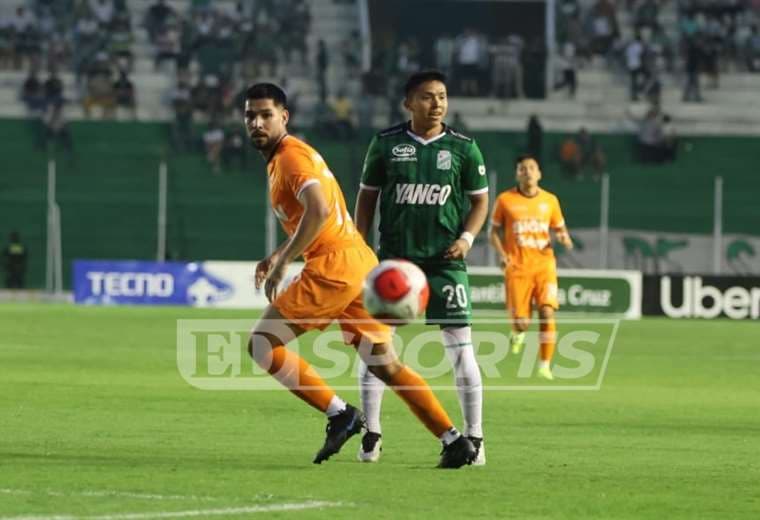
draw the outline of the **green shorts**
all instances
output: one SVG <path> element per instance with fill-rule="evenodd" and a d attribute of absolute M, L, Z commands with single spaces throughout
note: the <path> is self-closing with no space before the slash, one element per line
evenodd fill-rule
<path fill-rule="evenodd" d="M 426 313 L 426 321 L 428 325 L 453 326 L 466 326 L 470 324 L 472 314 L 469 281 L 466 268 L 437 267 L 420 265 L 427 277 L 430 289 L 430 297 Z"/>

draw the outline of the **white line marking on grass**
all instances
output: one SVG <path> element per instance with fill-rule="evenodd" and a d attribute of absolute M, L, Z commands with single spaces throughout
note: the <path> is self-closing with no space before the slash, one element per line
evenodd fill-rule
<path fill-rule="evenodd" d="M 143 493 L 115 491 L 116 490 L 93 491 L 71 492 L 65 492 L 50 490 L 42 491 L 38 493 L 29 490 L 9 489 L 0 489 L 0 494 L 23 495 L 44 494 L 55 497 L 75 496 L 88 497 L 112 497 L 131 498 L 149 500 L 189 500 L 208 501 L 219 500 L 219 498 L 207 496 L 185 495 L 166 495 Z"/>
<path fill-rule="evenodd" d="M 75 493 L 76 495 L 90 497 L 117 497 L 132 498 L 150 500 L 195 500 L 206 501 L 215 500 L 214 497 L 190 495 L 164 495 L 126 492 L 112 491 L 85 491 L 87 492 Z"/>
<path fill-rule="evenodd" d="M 341 506 L 345 504 L 338 502 L 312 501 L 298 503 L 289 503 L 229 508 L 167 512 L 129 513 L 89 516 L 60 515 L 44 516 L 26 516 L 0 517 L 0 520 L 143 520 L 169 518 L 179 518 L 203 516 L 238 515 L 243 514 L 264 513 L 286 511 L 293 511 Z"/>

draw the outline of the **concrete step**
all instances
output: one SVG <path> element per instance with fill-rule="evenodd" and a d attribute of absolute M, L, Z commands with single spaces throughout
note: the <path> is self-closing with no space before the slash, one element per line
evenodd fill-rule
<path fill-rule="evenodd" d="M 585 119 L 581 121 L 544 116 L 539 118 L 545 131 L 576 133 L 581 126 L 586 128 L 593 133 L 635 133 L 635 125 L 624 121 L 611 121 L 603 119 Z M 729 122 L 705 122 L 684 124 L 680 125 L 677 119 L 674 124 L 680 136 L 699 135 L 727 135 L 746 136 L 753 135 L 760 136 L 760 122 L 747 123 Z M 527 119 L 515 117 L 505 118 L 497 116 L 475 117 L 464 115 L 464 122 L 470 130 L 487 131 L 525 131 L 527 124 Z M 377 113 L 373 120 L 375 128 L 383 128 L 389 125 L 387 113 Z"/>
<path fill-rule="evenodd" d="M 757 94 L 751 90 L 718 90 L 702 88 L 701 93 L 706 104 L 735 105 L 755 104 L 760 101 Z M 603 103 L 614 103 L 627 102 L 629 98 L 628 87 L 612 87 L 604 90 L 599 89 L 591 90 L 586 89 L 576 91 L 575 102 L 596 104 Z M 680 102 L 683 91 L 682 85 L 674 85 L 663 88 L 662 94 L 663 103 Z M 567 92 L 559 91 L 552 94 L 548 99 L 552 100 L 568 100 Z"/>
<path fill-rule="evenodd" d="M 705 104 L 709 104 L 742 106 L 760 104 L 760 96 L 756 89 L 731 89 L 724 87 L 717 89 L 711 89 L 703 86 L 701 92 Z M 612 103 L 627 102 L 629 98 L 629 90 L 627 86 L 618 85 L 605 88 L 595 87 L 577 88 L 575 101 L 583 103 Z M 681 101 L 683 90 L 683 84 L 673 84 L 663 87 L 662 98 L 664 104 Z M 557 91 L 550 96 L 550 100 L 567 100 L 567 95 L 565 91 Z"/>
<path fill-rule="evenodd" d="M 628 85 L 629 77 L 623 73 L 617 73 L 609 70 L 587 69 L 578 70 L 577 78 L 578 77 L 579 90 L 583 87 L 593 87 L 606 88 L 610 86 L 621 85 Z M 743 72 L 732 72 L 719 75 L 720 88 L 724 90 L 739 89 L 750 89 L 760 92 L 760 74 L 755 74 Z M 685 79 L 680 75 L 666 74 L 663 78 L 664 82 L 678 83 L 682 83 Z"/>
<path fill-rule="evenodd" d="M 150 63 L 150 72 L 135 72 L 129 76 L 138 90 L 145 88 L 155 90 L 170 88 L 174 83 L 173 78 L 165 74 L 157 73 L 152 70 L 152 60 Z M 17 71 L 4 71 L 2 75 L 2 81 L 0 84 L 0 90 L 5 89 L 9 89 L 19 92 L 27 76 L 25 72 Z M 64 84 L 64 90 L 67 95 L 76 89 L 75 75 L 70 72 L 61 72 L 60 77 Z M 43 75 L 42 81 L 47 77 Z"/>

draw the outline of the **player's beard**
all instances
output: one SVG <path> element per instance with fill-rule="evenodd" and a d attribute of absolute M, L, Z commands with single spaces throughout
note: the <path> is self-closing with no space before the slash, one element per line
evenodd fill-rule
<path fill-rule="evenodd" d="M 256 149 L 260 150 L 264 150 L 270 147 L 271 141 L 268 135 L 259 134 L 254 136 L 250 136 L 250 140 L 252 144 Z"/>
<path fill-rule="evenodd" d="M 248 135 L 253 146 L 266 157 L 269 156 L 283 138 L 287 135 L 286 130 L 276 135 L 260 133 L 260 134 L 252 136 Z"/>

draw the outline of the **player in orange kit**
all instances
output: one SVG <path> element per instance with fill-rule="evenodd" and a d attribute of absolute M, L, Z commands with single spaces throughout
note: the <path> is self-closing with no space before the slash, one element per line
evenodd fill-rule
<path fill-rule="evenodd" d="M 540 188 L 541 171 L 537 160 L 529 155 L 522 155 L 516 161 L 516 187 L 501 193 L 495 201 L 491 222 L 490 243 L 500 253 L 505 270 L 505 279 L 507 307 L 511 315 L 513 331 L 510 340 L 512 352 L 518 354 L 524 345 L 526 331 L 530 323 L 533 302 L 538 309 L 540 320 L 540 361 L 538 375 L 549 380 L 553 379 L 550 364 L 556 341 L 556 326 L 554 314 L 558 306 L 556 261 L 551 245 L 550 229 L 554 232 L 556 239 L 566 248 L 571 249 L 573 245 L 566 227 L 558 199 L 554 194 Z"/>
<path fill-rule="evenodd" d="M 353 344 L 372 371 L 401 397 L 419 419 L 444 445 L 439 464 L 441 468 L 457 468 L 471 463 L 476 453 L 472 443 L 458 432 L 423 378 L 399 361 L 391 344 L 391 328 L 371 318 L 362 305 L 362 290 L 365 277 L 379 261 L 355 229 L 339 186 L 324 160 L 312 147 L 287 133 L 288 112 L 286 95 L 277 85 L 260 83 L 247 88 L 245 105 L 245 124 L 252 143 L 267 160 L 270 199 L 273 209 L 289 238 L 256 267 L 255 279 L 257 289 L 263 284 L 270 303 L 252 331 L 248 349 L 254 360 L 294 394 L 328 416 L 328 423 L 325 443 L 313 461 L 318 464 L 338 452 L 346 441 L 361 430 L 364 420 L 362 412 L 341 399 L 302 357 L 284 345 L 311 329 L 323 329 L 337 319 L 347 344 Z M 278 289 L 289 263 L 303 254 L 305 266 L 299 277 L 280 293 Z"/>

